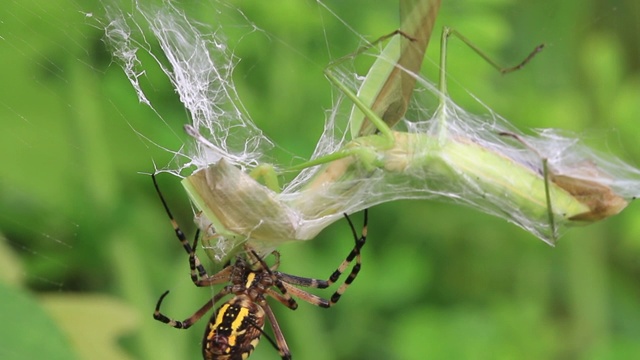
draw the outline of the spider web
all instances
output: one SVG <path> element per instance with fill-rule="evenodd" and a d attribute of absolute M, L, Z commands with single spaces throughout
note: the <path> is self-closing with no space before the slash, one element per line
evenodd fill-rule
<path fill-rule="evenodd" d="M 208 197 L 205 208 L 195 197 L 194 201 L 205 214 L 198 219 L 210 221 L 201 226 L 215 242 L 211 247 L 212 258 L 219 262 L 225 262 L 231 250 L 247 239 L 254 248 L 263 249 L 267 253 L 285 241 L 312 239 L 329 224 L 339 219 L 343 213 L 352 213 L 381 203 L 402 199 L 426 199 L 437 198 L 451 200 L 506 219 L 553 245 L 564 225 L 574 219 L 594 217 L 590 213 L 616 214 L 639 193 L 638 171 L 617 159 L 594 153 L 578 141 L 576 136 L 563 136 L 557 131 L 542 131 L 539 137 L 522 134 L 504 119 L 485 106 L 486 116 L 480 117 L 466 111 L 448 98 L 434 115 L 439 92 L 430 81 L 420 78 L 407 124 L 409 135 L 397 141 L 398 148 L 390 152 L 407 152 L 397 166 L 406 167 L 404 173 L 380 170 L 345 181 L 316 185 L 315 178 L 322 175 L 323 168 L 308 169 L 284 186 L 282 195 L 266 193 L 239 172 L 227 182 L 218 179 L 212 191 L 189 190 L 191 196 Z M 149 54 L 173 84 L 190 116 L 186 130 L 195 140 L 193 150 L 175 150 L 176 157 L 187 160 L 173 171 L 178 174 L 188 167 L 209 171 L 211 165 L 223 169 L 226 162 L 247 172 L 264 162 L 264 155 L 273 144 L 252 122 L 239 98 L 231 76 L 237 61 L 220 27 L 211 30 L 190 19 L 186 13 L 169 3 L 157 7 L 136 4 L 131 14 L 107 7 L 106 37 L 142 103 L 152 106 L 139 82 L 144 66 L 138 52 Z M 341 105 L 353 106 L 339 98 L 327 117 L 324 132 L 311 159 L 321 158 L 339 151 L 343 147 L 362 146 L 357 143 L 349 143 L 344 131 L 348 125 Z M 551 210 L 544 200 L 542 182 L 523 176 L 503 173 L 519 173 L 522 168 L 536 176 L 548 170 L 554 183 L 569 182 L 558 191 L 562 194 L 572 191 L 597 204 L 578 209 L 567 199 L 554 195 L 550 198 L 560 209 Z M 355 89 L 359 80 L 347 69 L 337 69 L 342 72 L 338 81 Z M 483 159 L 466 160 L 476 152 L 509 162 L 505 167 L 482 155 Z M 453 143 L 454 150 L 437 138 L 445 134 Z M 218 25 L 224 23 L 221 10 L 212 22 Z M 223 170 L 211 170 L 210 179 Z M 159 52 L 152 50 L 154 41 L 158 42 Z M 250 23 L 250 31 L 259 31 L 255 24 Z M 383 167 L 389 169 L 397 165 L 388 162 Z M 432 101 L 419 95 L 432 94 Z M 380 151 L 375 156 L 382 158 L 387 156 Z M 275 162 L 275 169 L 287 168 Z M 565 191 L 569 186 L 580 189 Z M 542 169 L 545 161 L 549 170 Z"/>

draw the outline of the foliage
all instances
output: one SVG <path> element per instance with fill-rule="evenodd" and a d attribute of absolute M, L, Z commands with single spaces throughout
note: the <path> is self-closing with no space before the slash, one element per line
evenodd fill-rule
<path fill-rule="evenodd" d="M 65 307 L 63 316 L 47 305 L 50 292 L 63 293 L 70 305 L 77 294 L 96 305 L 84 317 L 95 319 L 94 333 L 114 331 L 131 358 L 152 359 L 198 358 L 202 324 L 183 332 L 155 322 L 151 317 L 156 300 L 165 289 L 173 292 L 162 310 L 178 318 L 188 318 L 215 290 L 195 289 L 188 276 L 187 256 L 176 240 L 148 176 L 139 174 L 170 162 L 171 155 L 142 138 L 177 147 L 188 137 L 181 131 L 187 117 L 171 88 L 150 69 L 144 79 L 157 87 L 158 111 L 167 125 L 139 102 L 120 68 L 112 64 L 96 19 L 85 14 L 99 15 L 101 5 L 94 1 L 8 1 L 0 10 L 2 20 L 0 114 L 4 126 L 0 136 L 3 170 L 0 174 L 0 228 L 24 269 L 26 283 L 41 305 L 30 304 L 33 317 L 23 318 L 34 339 L 46 338 L 53 332 L 35 316 L 43 307 L 63 330 L 64 319 L 71 320 L 81 309 Z M 621 214 L 596 225 L 571 230 L 554 250 L 516 227 L 456 205 L 404 201 L 372 208 L 362 273 L 337 307 L 325 311 L 303 303 L 296 312 L 274 306 L 294 356 L 299 359 L 546 358 L 632 358 L 640 356 L 640 241 L 640 213 L 634 203 Z M 505 1 L 444 1 L 436 28 L 451 25 L 505 64 L 519 60 L 541 41 L 549 47 L 521 71 L 503 77 L 453 39 L 449 55 L 450 91 L 454 99 L 471 110 L 482 111 L 466 93 L 466 89 L 519 127 L 557 127 L 583 133 L 590 142 L 633 163 L 639 158 L 637 120 L 640 116 L 640 64 L 637 1 L 620 1 L 615 8 L 606 0 L 556 2 L 547 0 L 526 5 Z M 309 155 L 322 130 L 324 111 L 331 106 L 332 88 L 322 75 L 322 68 L 332 59 L 355 50 L 360 44 L 331 16 L 311 2 L 289 0 L 280 2 L 238 2 L 246 15 L 268 33 L 256 32 L 242 38 L 234 50 L 241 59 L 234 74 L 240 95 L 255 122 L 281 147 L 282 159 Z M 282 247 L 282 270 L 303 276 L 327 277 L 351 247 L 351 236 L 346 223 L 338 222 L 313 241 Z M 374 7 L 362 0 L 325 2 L 359 32 L 373 39 L 397 27 L 396 4 L 390 2 Z M 192 211 L 178 179 L 165 174 L 158 180 L 177 219 L 188 234 L 193 234 Z M 211 2 L 183 2 L 205 24 Z M 432 41 L 424 73 L 434 80 L 438 49 Z M 275 359 L 278 353 L 264 341 L 251 359 Z M 247 29 L 228 29 L 229 41 L 238 41 Z M 137 323 L 118 325 L 129 312 L 136 314 Z M 14 338 L 6 336 L 0 339 L 1 353 Z M 11 333 L 12 322 L 1 322 L 3 333 Z M 4 295 L 0 308 L 8 310 Z"/>

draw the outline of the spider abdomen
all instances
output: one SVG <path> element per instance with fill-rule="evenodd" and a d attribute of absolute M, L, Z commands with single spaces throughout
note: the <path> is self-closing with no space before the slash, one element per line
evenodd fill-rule
<path fill-rule="evenodd" d="M 234 297 L 222 305 L 214 314 L 211 318 L 203 340 L 202 350 L 204 359 L 209 360 L 240 360 L 248 358 L 259 342 L 263 330 L 265 313 L 262 307 L 253 301 L 246 295 L 239 295 Z"/>

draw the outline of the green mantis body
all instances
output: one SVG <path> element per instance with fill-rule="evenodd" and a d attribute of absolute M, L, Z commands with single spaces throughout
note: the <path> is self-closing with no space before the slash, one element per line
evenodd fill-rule
<path fill-rule="evenodd" d="M 302 180 L 282 191 L 264 186 L 249 175 L 223 160 L 198 171 L 183 180 L 183 184 L 197 208 L 201 210 L 202 228 L 208 232 L 204 241 L 215 261 L 222 261 L 244 242 L 249 241 L 252 247 L 268 251 L 284 241 L 312 239 L 327 225 L 341 218 L 343 213 L 350 213 L 393 199 L 446 197 L 502 217 L 530 231 L 552 245 L 562 226 L 589 223 L 612 215 L 622 210 L 628 203 L 598 177 L 583 178 L 571 173 L 563 173 L 528 146 L 526 139 L 501 128 L 483 132 L 471 129 L 475 136 L 459 130 L 460 126 L 475 127 L 483 124 L 460 123 L 454 115 L 459 108 L 444 94 L 444 51 L 441 60 L 441 90 L 430 89 L 440 100 L 440 107 L 430 116 L 419 121 L 425 126 L 405 132 L 395 131 L 391 128 L 404 117 L 415 82 L 428 89 L 431 85 L 417 75 L 439 6 L 440 0 L 417 0 L 404 2 L 402 33 L 392 39 L 356 95 L 353 90 L 337 79 L 329 67 L 325 72 L 330 81 L 339 88 L 354 105 L 350 120 L 352 139 L 335 152 L 320 156 L 286 171 L 303 170 Z M 442 42 L 443 50 L 451 32 L 445 28 Z"/>

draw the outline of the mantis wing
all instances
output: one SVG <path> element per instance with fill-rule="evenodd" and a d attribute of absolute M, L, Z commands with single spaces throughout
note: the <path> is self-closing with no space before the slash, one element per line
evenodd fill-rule
<path fill-rule="evenodd" d="M 391 128 L 403 117 L 407 109 L 416 81 L 414 74 L 419 73 L 441 2 L 440 0 L 400 0 L 400 15 L 401 19 L 400 34 L 393 36 L 381 54 L 370 69 L 358 92 L 358 96 Z M 350 119 L 352 138 L 368 135 L 375 133 L 376 128 L 362 112 L 354 106 Z"/>

